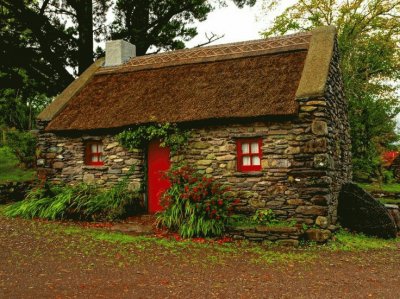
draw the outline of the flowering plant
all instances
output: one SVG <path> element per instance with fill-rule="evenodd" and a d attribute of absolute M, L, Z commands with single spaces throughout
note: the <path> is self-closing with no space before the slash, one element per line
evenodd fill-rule
<path fill-rule="evenodd" d="M 196 237 L 218 236 L 222 234 L 226 223 L 232 212 L 233 206 L 238 202 L 228 195 L 229 188 L 218 183 L 214 179 L 206 177 L 196 172 L 189 165 L 185 165 L 170 169 L 166 174 L 171 183 L 171 187 L 164 192 L 162 203 L 164 210 L 158 216 L 158 222 L 169 229 L 177 231 L 183 238 L 198 236 Z"/>

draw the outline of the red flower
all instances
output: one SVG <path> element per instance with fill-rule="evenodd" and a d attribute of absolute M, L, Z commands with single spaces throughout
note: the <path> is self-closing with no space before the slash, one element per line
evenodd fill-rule
<path fill-rule="evenodd" d="M 221 200 L 222 199 L 218 200 L 218 205 L 222 206 L 223 205 L 223 201 Z"/>

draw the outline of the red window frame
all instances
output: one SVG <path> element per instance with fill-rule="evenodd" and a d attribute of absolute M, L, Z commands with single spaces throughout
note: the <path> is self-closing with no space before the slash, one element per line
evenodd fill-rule
<path fill-rule="evenodd" d="M 247 138 L 245 139 L 238 139 L 237 142 L 237 167 L 238 171 L 244 172 L 259 171 L 263 168 L 261 167 L 262 151 L 262 138 Z M 253 143 L 257 143 L 258 145 L 258 153 L 252 153 L 251 150 L 251 144 Z M 242 145 L 248 143 L 249 145 L 249 152 L 247 153 L 243 153 L 242 150 Z M 243 165 L 243 157 L 247 157 L 245 156 L 250 157 L 250 165 Z M 254 165 L 253 162 L 253 158 L 254 156 L 258 156 L 260 161 L 260 165 Z"/>
<path fill-rule="evenodd" d="M 103 152 L 99 150 L 99 146 L 101 145 L 102 147 L 102 143 L 100 142 L 88 142 L 87 144 L 86 142 L 85 155 L 85 161 L 86 165 L 97 166 L 102 166 L 104 165 L 104 161 L 100 161 L 100 157 L 103 157 Z M 97 158 L 97 161 L 92 161 L 94 156 L 98 157 Z M 95 144 L 96 148 L 96 151 L 93 151 L 92 148 Z"/>

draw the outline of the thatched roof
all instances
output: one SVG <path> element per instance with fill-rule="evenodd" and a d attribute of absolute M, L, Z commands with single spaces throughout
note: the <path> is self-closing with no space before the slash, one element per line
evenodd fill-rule
<path fill-rule="evenodd" d="M 45 130 L 57 131 L 62 130 L 86 130 L 106 128 L 115 128 L 155 122 L 184 122 L 268 116 L 296 115 L 298 108 L 297 100 L 299 88 L 307 91 L 308 82 L 304 82 L 303 73 L 313 73 L 313 77 L 319 77 L 309 67 L 316 64 L 319 72 L 321 68 L 316 59 L 308 55 L 315 33 L 304 33 L 284 37 L 176 51 L 133 58 L 122 66 L 112 67 L 101 67 L 96 70 L 90 80 L 85 80 L 78 92 L 74 93 L 65 105 L 56 112 L 52 109 L 53 118 Z M 52 103 L 38 118 L 47 121 L 43 115 L 48 117 Z M 317 82 L 318 88 L 322 85 Z"/>

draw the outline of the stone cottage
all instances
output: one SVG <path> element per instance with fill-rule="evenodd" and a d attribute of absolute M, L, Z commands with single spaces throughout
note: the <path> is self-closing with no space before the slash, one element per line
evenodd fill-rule
<path fill-rule="evenodd" d="M 38 117 L 40 157 L 37 162 L 39 176 L 54 182 L 76 183 L 81 181 L 107 186 L 114 184 L 127 173 L 131 165 L 136 165 L 131 181 L 132 186 L 146 186 L 144 194 L 149 212 L 158 211 L 161 192 L 166 185 L 158 175 L 178 159 L 184 160 L 223 183 L 231 186 L 241 200 L 238 210 L 244 213 L 253 213 L 258 209 L 272 209 L 278 217 L 324 228 L 336 223 L 338 195 L 342 185 L 351 179 L 350 144 L 347 103 L 344 97 L 335 27 L 322 27 L 313 31 L 280 37 L 175 51 L 135 57 L 135 46 L 123 41 L 107 42 L 105 59 L 99 59 L 61 93 Z M 115 140 L 115 134 L 129 127 L 168 122 L 192 129 L 188 145 L 179 156 L 170 153 L 169 148 L 161 148 L 157 140 L 135 151 L 127 151 Z"/>

